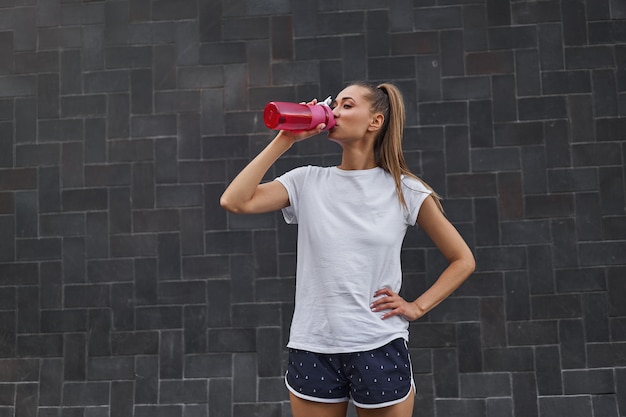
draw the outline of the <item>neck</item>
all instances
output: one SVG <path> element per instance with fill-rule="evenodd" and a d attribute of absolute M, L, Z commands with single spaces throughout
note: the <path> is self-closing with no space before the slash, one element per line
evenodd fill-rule
<path fill-rule="evenodd" d="M 347 152 L 345 148 L 342 154 L 342 158 L 341 163 L 338 168 L 346 170 L 362 170 L 374 168 L 377 166 L 373 150 L 370 152 Z"/>

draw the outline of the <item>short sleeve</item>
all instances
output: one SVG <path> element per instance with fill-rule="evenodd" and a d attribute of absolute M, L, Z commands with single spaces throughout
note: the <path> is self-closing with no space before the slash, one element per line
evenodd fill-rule
<path fill-rule="evenodd" d="M 276 181 L 280 182 L 286 189 L 288 194 L 290 205 L 282 209 L 282 213 L 285 221 L 288 224 L 298 224 L 299 193 L 300 189 L 308 170 L 308 167 L 298 167 L 276 178 Z"/>
<path fill-rule="evenodd" d="M 432 193 L 422 182 L 414 178 L 406 177 L 402 177 L 402 190 L 407 207 L 407 221 L 411 226 L 416 224 L 420 208 L 423 203 Z"/>

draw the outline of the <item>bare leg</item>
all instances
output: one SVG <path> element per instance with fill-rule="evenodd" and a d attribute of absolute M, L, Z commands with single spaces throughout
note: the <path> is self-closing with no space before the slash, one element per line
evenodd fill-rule
<path fill-rule="evenodd" d="M 409 396 L 402 402 L 388 407 L 373 409 L 357 408 L 358 417 L 410 417 L 413 415 L 414 401 L 414 392 L 412 388 Z"/>
<path fill-rule="evenodd" d="M 302 399 L 290 393 L 290 401 L 293 417 L 345 417 L 347 412 L 348 402 L 334 403 L 327 403 L 315 402 Z"/>

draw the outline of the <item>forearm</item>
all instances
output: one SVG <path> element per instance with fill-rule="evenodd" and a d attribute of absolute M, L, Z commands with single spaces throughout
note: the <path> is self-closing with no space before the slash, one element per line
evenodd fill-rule
<path fill-rule="evenodd" d="M 419 316 L 422 316 L 430 311 L 443 301 L 455 291 L 470 275 L 474 270 L 475 266 L 473 261 L 462 259 L 450 263 L 433 285 L 415 300 L 413 302 L 418 308 L 420 312 Z"/>
<path fill-rule="evenodd" d="M 281 132 L 274 138 L 270 144 L 253 159 L 234 179 L 226 189 L 221 197 L 220 202 L 221 206 L 230 211 L 238 212 L 253 198 L 258 186 L 267 172 L 280 156 L 286 152 L 293 144 L 295 140 Z"/>

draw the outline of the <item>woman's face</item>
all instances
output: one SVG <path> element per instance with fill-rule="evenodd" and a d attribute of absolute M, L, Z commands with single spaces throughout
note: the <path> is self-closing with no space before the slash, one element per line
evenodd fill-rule
<path fill-rule="evenodd" d="M 370 130 L 370 126 L 373 118 L 373 114 L 371 110 L 371 104 L 367 96 L 367 89 L 360 86 L 353 85 L 347 87 L 339 93 L 332 104 L 336 125 L 328 134 L 328 138 L 337 141 L 359 140 L 365 136 Z"/>

